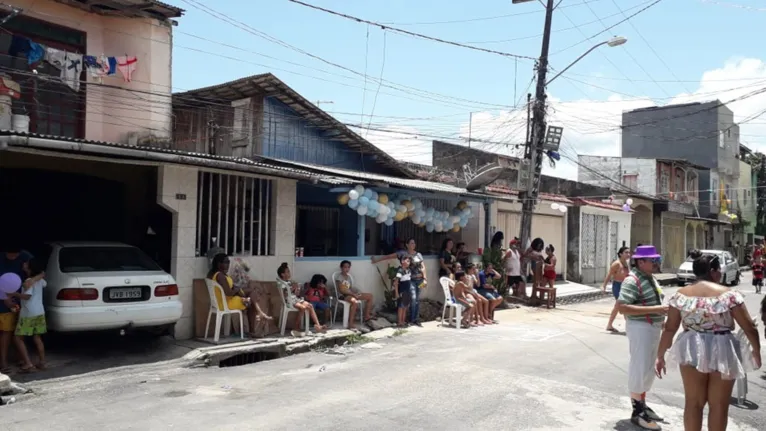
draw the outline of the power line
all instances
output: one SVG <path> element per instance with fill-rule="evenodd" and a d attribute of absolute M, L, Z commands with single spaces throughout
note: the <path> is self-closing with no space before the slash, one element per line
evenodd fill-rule
<path fill-rule="evenodd" d="M 287 0 L 287 1 L 306 7 L 350 20 L 378 27 L 383 30 L 387 30 L 417 38 L 454 46 L 471 50 L 512 58 L 535 60 L 533 57 L 515 54 L 473 46 L 422 34 L 389 26 L 385 24 L 367 20 L 338 12 L 318 6 L 303 2 L 299 0 Z"/>

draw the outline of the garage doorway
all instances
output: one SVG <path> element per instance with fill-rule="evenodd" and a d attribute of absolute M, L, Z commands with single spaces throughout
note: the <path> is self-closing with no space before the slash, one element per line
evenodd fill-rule
<path fill-rule="evenodd" d="M 116 241 L 140 247 L 166 271 L 170 271 L 170 253 L 172 237 L 172 215 L 156 203 L 157 183 L 157 167 L 143 166 L 68 158 L 57 156 L 14 152 L 8 151 L 0 154 L 0 202 L 12 204 L 14 211 L 2 211 L 0 215 L 0 238 L 17 242 L 38 256 L 45 248 L 44 243 L 55 241 Z"/>

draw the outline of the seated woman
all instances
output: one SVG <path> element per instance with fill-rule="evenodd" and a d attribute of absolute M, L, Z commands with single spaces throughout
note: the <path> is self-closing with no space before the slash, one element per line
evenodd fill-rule
<path fill-rule="evenodd" d="M 503 277 L 496 271 L 495 271 L 492 264 L 488 263 L 485 269 L 479 272 L 478 276 L 479 280 L 479 284 L 475 290 L 489 301 L 489 313 L 488 317 L 490 320 L 494 320 L 494 311 L 496 307 L 503 303 L 504 300 L 495 287 L 492 282 L 497 279 L 501 279 Z"/>
<path fill-rule="evenodd" d="M 299 330 L 304 313 L 308 312 L 315 325 L 316 332 L 326 332 L 326 327 L 320 324 L 313 306 L 308 302 L 298 297 L 297 294 L 299 288 L 297 283 L 290 281 L 291 273 L 287 263 L 282 263 L 279 267 L 277 271 L 278 276 L 277 281 L 277 286 L 280 290 L 287 304 L 294 308 L 298 311 L 294 326 L 296 329 L 291 331 L 291 335 L 296 336 L 304 335 Z"/>
<path fill-rule="evenodd" d="M 254 289 L 238 287 L 234 286 L 233 278 L 228 275 L 230 264 L 229 256 L 222 253 L 214 256 L 210 270 L 207 275 L 207 278 L 212 280 L 221 286 L 226 303 L 229 309 L 234 310 L 247 310 L 247 314 L 250 328 L 249 336 L 255 337 L 257 323 L 262 320 L 271 320 L 272 318 L 261 311 L 257 304 Z M 221 310 L 224 308 L 224 298 L 221 297 L 221 291 L 216 288 L 215 293 L 218 309 Z"/>
<path fill-rule="evenodd" d="M 359 289 L 352 285 L 352 280 L 350 274 L 351 262 L 347 260 L 343 260 L 340 265 L 341 272 L 336 275 L 335 283 L 339 291 L 339 299 L 349 302 L 350 305 L 348 329 L 355 329 L 354 318 L 360 301 L 364 301 L 365 305 L 364 316 L 364 321 L 367 322 L 372 318 L 373 300 L 373 295 L 370 293 L 362 293 Z"/>
<path fill-rule="evenodd" d="M 330 305 L 328 300 L 330 296 L 326 288 L 327 278 L 320 274 L 315 274 L 309 283 L 309 285 L 304 298 L 311 303 L 315 310 L 324 311 L 326 324 L 331 321 L 332 313 Z"/>

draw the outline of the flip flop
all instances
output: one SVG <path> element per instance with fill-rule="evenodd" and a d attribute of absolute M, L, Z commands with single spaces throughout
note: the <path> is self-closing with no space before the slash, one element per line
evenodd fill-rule
<path fill-rule="evenodd" d="M 36 371 L 36 369 L 34 366 L 31 366 L 27 367 L 23 367 L 19 369 L 19 373 L 22 374 L 27 374 L 32 373 Z"/>
<path fill-rule="evenodd" d="M 8 366 L 0 368 L 0 374 L 5 374 L 5 375 L 9 374 L 13 371 L 11 367 Z"/>
<path fill-rule="evenodd" d="M 606 331 L 615 334 L 620 333 L 620 331 L 615 328 L 607 328 Z"/>

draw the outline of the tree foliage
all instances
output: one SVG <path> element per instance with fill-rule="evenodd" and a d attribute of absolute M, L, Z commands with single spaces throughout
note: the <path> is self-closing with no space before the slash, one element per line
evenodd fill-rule
<path fill-rule="evenodd" d="M 766 215 L 766 156 L 762 153 L 756 152 L 748 156 L 747 162 L 751 165 L 752 169 L 756 176 L 756 222 L 755 233 L 758 235 L 766 235 L 766 225 L 765 221 Z"/>

